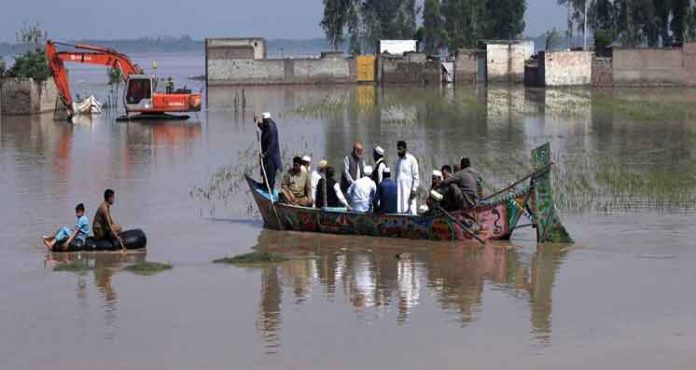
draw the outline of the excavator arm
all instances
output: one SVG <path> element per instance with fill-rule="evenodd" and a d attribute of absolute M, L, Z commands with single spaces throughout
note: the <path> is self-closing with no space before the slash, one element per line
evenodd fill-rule
<path fill-rule="evenodd" d="M 73 100 L 71 95 L 67 72 L 64 65 L 65 62 L 81 63 L 86 64 L 101 65 L 113 68 L 118 68 L 122 74 L 125 83 L 131 75 L 143 73 L 142 69 L 136 64 L 132 63 L 127 56 L 112 49 L 96 47 L 82 44 L 69 44 L 56 42 L 48 40 L 46 44 L 45 51 L 51 72 L 63 103 L 66 105 L 70 115 L 72 115 L 72 106 Z M 62 45 L 72 47 L 76 51 L 58 51 L 56 45 Z"/>

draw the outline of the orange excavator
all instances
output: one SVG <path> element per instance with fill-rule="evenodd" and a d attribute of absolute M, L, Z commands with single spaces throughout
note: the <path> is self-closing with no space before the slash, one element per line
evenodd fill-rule
<path fill-rule="evenodd" d="M 156 119 L 188 119 L 185 115 L 172 115 L 168 113 L 198 112 L 201 108 L 201 93 L 192 93 L 188 90 L 183 90 L 162 92 L 156 91 L 157 79 L 152 76 L 145 75 L 140 67 L 132 62 L 127 56 L 113 49 L 92 46 L 81 44 L 68 44 L 48 40 L 45 49 L 47 59 L 61 99 L 67 108 L 69 118 L 74 114 L 73 101 L 68 80 L 68 74 L 64 66 L 65 62 L 102 65 L 120 70 L 125 83 L 124 102 L 126 113 L 125 117 L 120 117 L 116 120 L 128 120 L 133 118 Z M 58 51 L 56 45 L 70 46 L 74 51 Z"/>

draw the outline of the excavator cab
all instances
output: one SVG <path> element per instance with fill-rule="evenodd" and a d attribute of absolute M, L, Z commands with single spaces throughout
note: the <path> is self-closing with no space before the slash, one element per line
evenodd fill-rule
<path fill-rule="evenodd" d="M 153 108 L 152 100 L 154 88 L 152 79 L 150 76 L 140 75 L 133 75 L 128 80 L 126 86 L 124 99 L 127 112 L 128 111 L 138 111 L 149 110 Z"/>

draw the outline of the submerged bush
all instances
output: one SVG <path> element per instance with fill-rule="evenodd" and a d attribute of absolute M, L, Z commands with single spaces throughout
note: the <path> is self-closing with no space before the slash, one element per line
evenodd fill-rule
<path fill-rule="evenodd" d="M 232 257 L 226 257 L 214 260 L 213 263 L 238 264 L 250 264 L 273 263 L 277 263 L 286 261 L 289 259 L 285 256 L 280 254 L 252 252 L 248 253 L 239 255 Z"/>
<path fill-rule="evenodd" d="M 172 269 L 173 266 L 171 264 L 167 263 L 152 262 L 142 261 L 126 267 L 123 269 L 131 272 L 142 275 L 151 275 L 163 271 Z"/>
<path fill-rule="evenodd" d="M 15 64 L 8 70 L 7 75 L 9 77 L 24 78 L 31 78 L 37 81 L 46 81 L 51 75 L 48 63 L 43 50 L 38 50 L 36 51 L 28 51 L 21 55 L 16 57 Z"/>

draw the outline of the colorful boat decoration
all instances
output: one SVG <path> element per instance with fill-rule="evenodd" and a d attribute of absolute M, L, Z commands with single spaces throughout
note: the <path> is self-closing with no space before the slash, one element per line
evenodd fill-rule
<path fill-rule="evenodd" d="M 296 206 L 277 202 L 277 194 L 271 197 L 263 184 L 246 175 L 251 192 L 264 221 L 264 227 L 271 229 L 281 230 L 404 238 L 435 241 L 470 240 L 475 238 L 471 231 L 462 224 L 466 224 L 464 212 L 460 211 L 446 213 L 436 210 L 420 215 L 362 213 L 336 209 L 321 209 Z M 552 197 L 550 147 L 548 143 L 532 150 L 532 165 L 535 170 L 506 188 L 482 199 L 479 205 L 469 212 L 475 214 L 479 230 L 476 234 L 477 239 L 485 240 L 508 240 L 517 228 L 529 226 L 536 228 L 537 239 L 538 243 L 573 243 L 572 239 L 561 222 Z M 524 225 L 518 225 L 523 215 L 532 222 Z"/>

